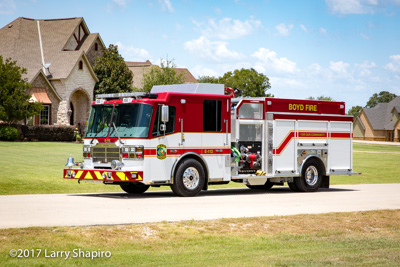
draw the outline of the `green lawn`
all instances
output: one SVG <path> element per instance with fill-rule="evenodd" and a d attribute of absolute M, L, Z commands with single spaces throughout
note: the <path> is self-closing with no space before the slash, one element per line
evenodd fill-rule
<path fill-rule="evenodd" d="M 0 175 L 0 194 L 22 194 L 67 193 L 106 192 L 122 192 L 119 186 L 88 183 L 83 183 L 79 184 L 75 181 L 67 180 L 62 179 L 62 171 L 70 154 L 78 161 L 82 161 L 82 144 L 76 143 L 44 142 L 0 142 L 0 160 L 1 164 Z M 354 146 L 354 170 L 364 174 L 360 176 L 331 176 L 331 184 L 387 183 L 400 183 L 400 173 L 396 170 L 400 161 L 400 146 L 356 144 Z M 236 183 L 232 183 L 222 186 L 210 186 L 210 188 L 244 187 L 244 185 Z M 169 187 L 161 187 L 161 190 L 169 190 Z M 152 190 L 160 190 L 156 188 Z"/>
<path fill-rule="evenodd" d="M 174 266 L 333 266 L 398 266 L 400 259 L 400 210 L 374 211 L 346 213 L 334 213 L 315 215 L 304 215 L 212 220 L 213 221 L 191 221 L 171 223 L 165 222 L 127 225 L 74 227 L 52 227 L 17 229 L 0 229 L 0 262 L 2 266 Z M 92 252 L 109 251 L 112 257 L 92 258 L 72 258 L 72 251 L 79 250 Z M 29 253 L 43 251 L 39 257 L 18 258 L 9 256 L 10 249 L 26 249 Z M 71 251 L 71 256 L 66 260 L 62 258 L 45 258 L 44 249 L 51 251 Z"/>

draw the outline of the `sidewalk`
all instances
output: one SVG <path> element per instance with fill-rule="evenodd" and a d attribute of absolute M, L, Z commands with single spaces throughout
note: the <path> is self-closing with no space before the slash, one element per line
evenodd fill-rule
<path fill-rule="evenodd" d="M 353 140 L 353 143 L 363 143 L 372 144 L 389 145 L 395 145 L 400 146 L 400 142 L 393 142 L 377 141 L 371 141 L 357 140 Z"/>

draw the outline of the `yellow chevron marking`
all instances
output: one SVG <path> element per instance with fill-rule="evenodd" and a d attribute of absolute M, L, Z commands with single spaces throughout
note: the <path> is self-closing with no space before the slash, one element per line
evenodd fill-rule
<path fill-rule="evenodd" d="M 83 174 L 83 171 L 78 171 L 75 176 L 76 179 L 80 179 L 82 174 Z"/>
<path fill-rule="evenodd" d="M 89 170 L 84 178 L 85 179 L 93 179 L 92 175 L 91 174 Z"/>
<path fill-rule="evenodd" d="M 141 176 L 139 174 L 137 180 L 143 180 Z"/>
<path fill-rule="evenodd" d="M 99 180 L 103 180 L 103 178 L 100 172 L 99 171 L 95 171 L 94 173 L 97 179 Z"/>
<path fill-rule="evenodd" d="M 122 181 L 128 180 L 128 178 L 124 175 L 126 174 L 122 172 L 118 172 L 116 173 L 117 175 L 120 179 Z"/>

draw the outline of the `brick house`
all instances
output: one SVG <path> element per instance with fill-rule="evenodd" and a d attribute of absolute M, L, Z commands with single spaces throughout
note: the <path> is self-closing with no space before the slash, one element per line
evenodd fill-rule
<path fill-rule="evenodd" d="M 354 139 L 362 140 L 385 141 L 391 141 L 400 142 L 400 96 L 398 96 L 388 103 L 380 103 L 376 106 L 372 108 L 363 108 L 358 118 L 355 120 L 353 133 Z"/>
<path fill-rule="evenodd" d="M 148 60 L 144 62 L 126 62 L 127 65 L 130 70 L 134 76 L 133 77 L 133 82 L 132 84 L 134 88 L 139 89 L 139 90 L 143 88 L 144 80 L 144 75 L 150 71 L 152 67 L 159 67 L 156 65 L 154 65 Z M 185 83 L 195 83 L 199 82 L 196 79 L 190 72 L 187 68 L 172 68 L 176 71 L 177 75 L 182 75 Z"/>
<path fill-rule="evenodd" d="M 98 80 L 92 68 L 95 59 L 103 53 L 105 46 L 99 34 L 90 32 L 83 18 L 47 19 L 32 19 L 20 17 L 0 29 L 0 54 L 4 59 L 9 58 L 16 61 L 18 65 L 27 69 L 27 73 L 22 77 L 33 86 L 28 93 L 32 95 L 31 101 L 37 101 L 42 103 L 44 107 L 40 115 L 27 119 L 27 123 L 36 125 L 43 124 L 64 124 L 76 125 L 87 120 L 90 104 L 93 99 L 93 92 L 95 84 Z"/>

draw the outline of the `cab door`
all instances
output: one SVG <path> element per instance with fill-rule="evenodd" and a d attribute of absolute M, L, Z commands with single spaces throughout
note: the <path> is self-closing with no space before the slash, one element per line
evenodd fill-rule
<path fill-rule="evenodd" d="M 171 176 L 171 170 L 179 153 L 179 135 L 175 133 L 175 124 L 179 123 L 176 117 L 176 110 L 175 106 L 169 105 L 167 109 L 165 105 L 159 105 L 157 109 L 152 132 L 153 139 L 152 140 L 152 149 L 155 149 L 155 155 L 152 155 L 150 167 L 151 179 L 153 181 L 158 181 L 162 182 L 169 181 Z M 168 116 L 162 118 L 162 114 L 166 114 L 166 111 Z"/>

